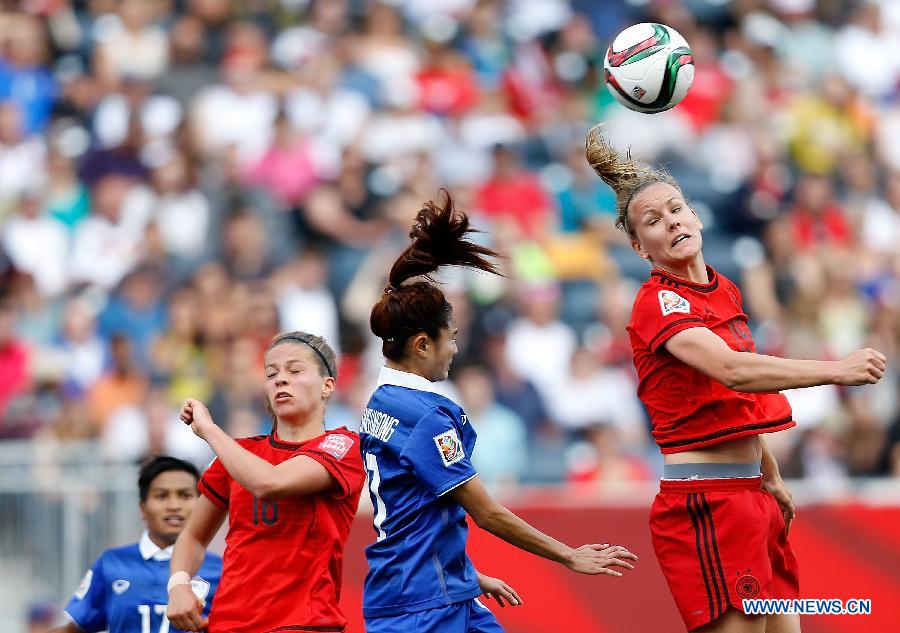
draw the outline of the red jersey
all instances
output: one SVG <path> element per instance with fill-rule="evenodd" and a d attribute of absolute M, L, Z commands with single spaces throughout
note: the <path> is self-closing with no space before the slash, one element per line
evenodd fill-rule
<path fill-rule="evenodd" d="M 795 425 L 787 399 L 781 393 L 743 393 L 732 390 L 672 356 L 663 344 L 678 332 L 695 327 L 706 327 L 725 341 L 732 350 L 755 353 L 755 346 L 743 312 L 740 292 L 731 281 L 707 267 L 710 281 L 706 284 L 693 283 L 655 268 L 636 296 L 628 329 L 631 342 L 634 364 L 639 377 L 638 396 L 648 409 L 655 439 L 663 454 L 681 452 L 707 446 L 740 437 L 783 430 Z"/>
<path fill-rule="evenodd" d="M 237 440 L 241 446 L 273 465 L 304 454 L 320 463 L 337 480 L 334 488 L 319 493 L 267 501 L 256 498 L 232 478 L 218 459 L 214 460 L 200 480 L 199 489 L 213 504 L 228 509 L 229 522 L 221 581 L 210 615 L 209 633 L 259 633 L 275 631 L 344 631 L 347 620 L 338 608 L 341 586 L 343 551 L 357 507 L 364 478 L 358 435 L 343 427 L 302 443 L 291 443 L 280 440 L 275 433 Z"/>

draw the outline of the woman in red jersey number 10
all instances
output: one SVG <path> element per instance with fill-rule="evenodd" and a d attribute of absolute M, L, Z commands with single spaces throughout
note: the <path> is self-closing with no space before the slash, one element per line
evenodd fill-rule
<path fill-rule="evenodd" d="M 794 427 L 790 406 L 780 390 L 827 384 L 862 385 L 878 382 L 885 369 L 886 357 L 873 349 L 862 349 L 839 361 L 792 360 L 757 354 L 737 286 L 704 263 L 700 222 L 673 177 L 620 156 L 601 135 L 598 125 L 587 134 L 586 159 L 595 171 L 617 193 L 617 226 L 627 234 L 636 253 L 650 263 L 653 270 L 636 297 L 628 330 L 639 380 L 638 395 L 650 413 L 654 438 L 664 455 L 664 475 L 649 518 L 653 546 L 676 603 L 688 629 L 724 633 L 800 632 L 798 615 L 747 616 L 743 613 L 742 598 L 799 598 L 798 566 L 787 538 L 795 507 L 762 435 Z"/>
<path fill-rule="evenodd" d="M 324 427 L 325 407 L 334 389 L 336 376 L 335 354 L 323 338 L 298 331 L 275 336 L 265 355 L 265 393 L 274 421 L 271 434 L 234 440 L 215 424 L 205 406 L 197 400 L 187 400 L 180 416 L 218 455 L 199 481 L 201 495 L 190 521 L 177 539 L 170 565 L 168 618 L 175 627 L 190 631 L 207 630 L 211 633 L 263 633 L 273 631 L 344 631 L 347 622 L 339 607 L 343 551 L 357 507 L 364 478 L 358 435 L 343 427 L 327 432 Z M 221 583 L 207 622 L 201 615 L 199 601 L 191 594 L 189 582 L 207 546 L 227 516 L 228 528 Z"/>

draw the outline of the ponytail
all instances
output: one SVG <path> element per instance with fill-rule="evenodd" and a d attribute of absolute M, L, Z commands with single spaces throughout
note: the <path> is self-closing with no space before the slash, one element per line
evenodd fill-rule
<path fill-rule="evenodd" d="M 616 196 L 616 226 L 628 235 L 631 240 L 636 239 L 636 233 L 629 220 L 627 213 L 629 204 L 635 195 L 649 186 L 660 183 L 667 184 L 682 192 L 674 178 L 665 170 L 655 170 L 631 158 L 630 151 L 623 158 L 601 133 L 602 124 L 597 124 L 587 133 L 585 144 L 585 155 L 588 163 L 602 180 L 613 189 Z"/>
<path fill-rule="evenodd" d="M 501 271 L 488 259 L 498 256 L 496 252 L 466 239 L 469 234 L 476 233 L 465 214 L 456 211 L 449 193 L 442 189 L 444 201 L 441 206 L 430 200 L 420 210 L 409 234 L 412 242 L 395 261 L 389 273 L 388 284 L 381 298 L 373 308 L 370 317 L 371 331 L 383 340 L 382 353 L 389 359 L 397 361 L 403 357 L 406 344 L 411 337 L 422 331 L 435 340 L 441 330 L 449 325 L 452 309 L 441 290 L 434 285 L 433 273 L 443 266 L 457 265 L 502 275 Z M 417 276 L 425 279 L 412 283 L 405 283 Z"/>

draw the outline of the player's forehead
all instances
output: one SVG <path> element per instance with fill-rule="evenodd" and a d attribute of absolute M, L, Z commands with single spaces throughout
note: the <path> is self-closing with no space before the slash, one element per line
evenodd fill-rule
<path fill-rule="evenodd" d="M 667 183 L 660 182 L 652 184 L 637 192 L 632 199 L 630 205 L 630 210 L 638 216 L 649 211 L 659 211 L 666 208 L 671 204 L 677 202 L 683 202 L 683 195 L 677 188 Z"/>
<path fill-rule="evenodd" d="M 439 332 L 441 338 L 449 339 L 454 337 L 458 332 L 458 328 L 452 314 L 448 318 L 446 327 L 442 327 Z"/>
<path fill-rule="evenodd" d="M 150 482 L 149 489 L 151 492 L 155 490 L 179 490 L 187 488 L 194 488 L 196 485 L 196 481 L 193 475 L 183 470 L 168 470 L 159 474 Z"/>
<path fill-rule="evenodd" d="M 267 351 L 264 358 L 265 367 L 287 365 L 293 362 L 308 363 L 312 361 L 313 350 L 303 343 L 297 342 L 286 342 L 278 344 Z"/>

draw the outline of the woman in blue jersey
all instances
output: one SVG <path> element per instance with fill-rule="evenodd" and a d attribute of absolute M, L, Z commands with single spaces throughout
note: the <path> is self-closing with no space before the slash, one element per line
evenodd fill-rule
<path fill-rule="evenodd" d="M 538 531 L 491 498 L 469 460 L 477 437 L 461 406 L 437 393 L 432 383 L 446 379 L 456 348 L 452 309 L 439 288 L 432 284 L 429 275 L 444 265 L 460 265 L 500 274 L 488 259 L 496 253 L 465 239 L 471 230 L 466 215 L 455 212 L 448 194 L 442 207 L 429 201 L 419 213 L 410 234 L 413 241 L 392 266 L 386 291 L 371 312 L 370 328 L 383 342 L 382 351 L 387 360 L 360 424 L 361 447 L 373 504 L 376 541 L 366 552 L 370 569 L 365 584 L 363 607 L 367 633 L 409 632 L 488 633 L 503 631 L 491 612 L 478 601 L 478 596 L 494 597 L 500 606 L 521 604 L 518 594 L 503 581 L 478 573 L 466 554 L 467 512 L 478 526 L 521 549 L 562 564 L 579 573 L 621 576 L 614 567 L 631 569 L 636 556 L 623 547 L 599 543 L 572 548 Z"/>
<path fill-rule="evenodd" d="M 166 617 L 169 562 L 176 539 L 186 524 L 197 501 L 199 473 L 192 464 L 172 457 L 160 456 L 142 466 L 138 481 L 141 514 L 147 528 L 138 543 L 110 549 L 103 553 L 87 572 L 65 610 L 70 622 L 56 629 L 52 633 L 76 633 L 102 631 L 113 633 L 154 633 L 165 630 L 175 633 L 180 629 L 169 628 Z M 208 612 L 221 575 L 222 561 L 216 554 L 207 553 L 196 577 L 191 582 L 195 595 L 206 604 L 204 611 Z"/>

